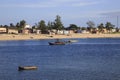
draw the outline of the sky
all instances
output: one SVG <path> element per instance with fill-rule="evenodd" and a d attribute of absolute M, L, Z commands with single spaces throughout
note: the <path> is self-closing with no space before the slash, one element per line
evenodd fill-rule
<path fill-rule="evenodd" d="M 20 20 L 24 20 L 28 23 L 27 24 L 33 25 L 32 26 L 39 22 L 39 21 L 44 20 L 46 23 L 47 25 L 48 21 L 49 21 L 53 22 L 55 19 L 57 14 L 58 15 L 59 15 L 64 26 L 67 27 L 71 24 L 76 24 L 77 26 L 84 27 L 82 26 L 87 27 L 87 24 L 85 24 L 89 21 L 93 21 L 96 25 L 96 26 L 100 24 L 101 23 L 111 22 L 113 24 L 118 27 L 120 26 L 120 0 L 0 0 L 0 25 L 9 25 L 10 23 L 17 24 L 15 23 L 22 21 Z M 118 20 L 117 18 L 118 16 Z"/>

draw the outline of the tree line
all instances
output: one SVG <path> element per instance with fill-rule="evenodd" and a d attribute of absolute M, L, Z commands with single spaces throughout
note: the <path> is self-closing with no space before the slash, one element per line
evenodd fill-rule
<path fill-rule="evenodd" d="M 95 23 L 93 21 L 89 21 L 85 24 L 87 24 L 87 27 L 82 27 L 78 26 L 75 24 L 71 24 L 67 27 L 64 27 L 63 22 L 62 24 L 61 18 L 58 14 L 53 22 L 49 21 L 46 25 L 46 22 L 44 20 L 40 20 L 39 22 L 32 26 L 32 29 L 37 29 L 41 30 L 42 33 L 44 33 L 48 31 L 49 30 L 55 29 L 58 30 L 86 30 L 91 31 L 91 29 L 96 29 L 97 27 L 99 31 L 102 32 L 104 28 L 105 29 L 107 30 L 110 31 L 115 28 L 115 24 L 114 26 L 111 22 L 106 22 L 106 24 L 100 23 L 99 25 L 95 26 Z M 0 27 L 15 28 L 19 30 L 17 31 L 20 31 L 24 29 L 26 24 L 26 21 L 25 20 L 21 20 L 21 21 L 15 24 L 15 25 L 12 23 L 11 22 L 9 26 L 7 25 L 2 26 L 4 25 L 0 25 Z M 120 29 L 116 27 L 116 31 Z"/>

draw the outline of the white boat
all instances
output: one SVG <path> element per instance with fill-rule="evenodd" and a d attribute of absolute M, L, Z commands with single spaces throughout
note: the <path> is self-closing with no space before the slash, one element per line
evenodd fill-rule
<path fill-rule="evenodd" d="M 79 42 L 76 40 L 67 40 L 69 41 L 65 41 L 68 43 Z"/>
<path fill-rule="evenodd" d="M 35 66 L 20 66 L 19 65 L 18 70 L 36 70 L 38 68 Z"/>

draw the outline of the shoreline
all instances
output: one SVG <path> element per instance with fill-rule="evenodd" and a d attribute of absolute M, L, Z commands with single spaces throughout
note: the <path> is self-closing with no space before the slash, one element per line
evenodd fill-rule
<path fill-rule="evenodd" d="M 15 40 L 33 40 L 46 39 L 62 39 L 67 38 L 65 39 L 74 38 L 120 38 L 120 34 L 77 34 L 63 35 L 55 35 L 41 34 L 38 35 L 34 34 L 25 34 L 27 35 L 23 34 L 17 34 L 19 35 L 11 34 L 0 34 L 0 41 L 4 41 Z"/>

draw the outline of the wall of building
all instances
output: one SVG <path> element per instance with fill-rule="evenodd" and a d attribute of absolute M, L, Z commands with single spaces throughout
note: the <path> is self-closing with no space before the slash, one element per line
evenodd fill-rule
<path fill-rule="evenodd" d="M 8 29 L 8 33 L 11 34 L 18 34 L 18 30 L 14 29 Z"/>
<path fill-rule="evenodd" d="M 7 29 L 5 28 L 0 28 L 0 33 L 6 33 L 7 31 Z"/>

